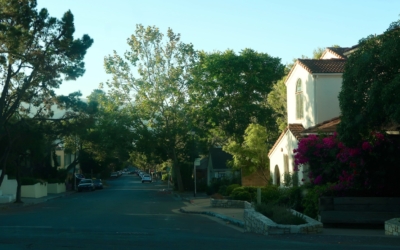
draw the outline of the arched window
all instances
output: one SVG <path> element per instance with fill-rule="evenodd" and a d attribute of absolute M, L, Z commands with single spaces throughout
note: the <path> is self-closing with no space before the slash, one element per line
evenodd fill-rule
<path fill-rule="evenodd" d="M 280 181 L 281 183 L 280 178 L 280 173 L 278 165 L 276 165 L 274 171 L 274 173 L 275 185 L 280 186 Z"/>
<path fill-rule="evenodd" d="M 302 82 L 300 78 L 297 80 L 296 87 L 296 119 L 302 119 L 303 117 L 303 99 L 302 86 Z"/>

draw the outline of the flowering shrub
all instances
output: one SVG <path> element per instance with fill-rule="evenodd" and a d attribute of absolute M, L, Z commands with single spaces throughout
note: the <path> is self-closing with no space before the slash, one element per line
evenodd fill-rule
<path fill-rule="evenodd" d="M 294 170 L 297 171 L 306 164 L 309 166 L 308 176 L 312 185 L 324 185 L 328 183 L 334 183 L 330 188 L 338 194 L 361 193 L 366 195 L 391 196 L 400 194 L 400 186 L 396 169 L 400 167 L 399 144 L 390 139 L 382 133 L 374 132 L 363 141 L 359 143 L 358 147 L 352 148 L 346 147 L 339 139 L 336 133 L 328 136 L 320 135 L 310 135 L 304 138 L 299 141 L 298 148 L 294 150 L 295 158 L 295 165 Z"/>

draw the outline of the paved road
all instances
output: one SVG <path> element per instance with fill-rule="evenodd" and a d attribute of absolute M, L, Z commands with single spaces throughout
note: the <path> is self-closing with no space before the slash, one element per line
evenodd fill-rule
<path fill-rule="evenodd" d="M 390 240 L 378 244 L 351 239 L 335 238 L 320 238 L 313 236 L 278 236 L 268 237 L 245 233 L 239 229 L 207 216 L 182 214 L 176 211 L 184 205 L 182 201 L 178 200 L 171 195 L 159 191 L 166 187 L 155 183 L 142 184 L 137 176 L 124 176 L 108 181 L 111 187 L 93 192 L 78 193 L 32 206 L 16 208 L 0 211 L 0 249 L 139 249 L 183 249 L 187 250 L 202 249 L 308 249 L 312 247 L 318 249 L 382 249 L 382 244 L 392 249 L 399 248 Z"/>

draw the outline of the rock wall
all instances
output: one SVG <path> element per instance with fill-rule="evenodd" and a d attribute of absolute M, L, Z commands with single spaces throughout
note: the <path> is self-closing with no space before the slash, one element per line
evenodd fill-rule
<path fill-rule="evenodd" d="M 323 228 L 323 224 L 307 216 L 303 215 L 307 222 L 306 224 L 298 225 L 286 225 L 278 224 L 261 214 L 257 212 L 252 208 L 246 208 L 244 212 L 244 228 L 246 232 L 251 232 L 264 235 L 277 234 L 289 234 L 300 233 L 304 234 L 313 233 L 321 233 Z M 295 214 L 299 214 L 297 211 L 293 210 L 291 211 Z"/>

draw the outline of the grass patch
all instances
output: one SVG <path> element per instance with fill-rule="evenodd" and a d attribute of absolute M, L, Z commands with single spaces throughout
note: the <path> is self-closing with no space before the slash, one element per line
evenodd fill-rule
<path fill-rule="evenodd" d="M 291 212 L 290 210 L 285 207 L 269 204 L 258 204 L 255 206 L 255 210 L 260 213 L 272 220 L 276 223 L 278 224 L 291 225 L 298 225 L 305 224 L 307 223 L 304 217 L 304 216 L 296 214 L 296 215 Z"/>

